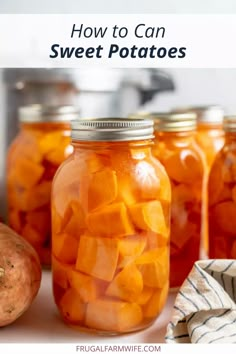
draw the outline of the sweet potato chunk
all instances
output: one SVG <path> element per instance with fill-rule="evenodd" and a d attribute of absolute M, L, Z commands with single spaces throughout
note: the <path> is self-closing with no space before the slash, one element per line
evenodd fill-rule
<path fill-rule="evenodd" d="M 78 248 L 79 242 L 77 238 L 72 235 L 64 233 L 60 234 L 59 234 L 53 238 L 53 251 L 56 257 L 62 262 L 71 264 L 76 262 Z"/>
<path fill-rule="evenodd" d="M 61 131 L 58 131 L 54 132 L 44 133 L 39 140 L 38 144 L 40 151 L 42 155 L 45 155 L 52 151 L 56 149 L 56 147 L 59 147 L 62 141 L 62 135 Z"/>
<path fill-rule="evenodd" d="M 45 242 L 46 238 L 47 235 L 41 235 L 43 234 L 28 223 L 26 223 L 22 229 L 21 234 L 29 243 L 35 247 L 38 245 L 42 245 Z"/>
<path fill-rule="evenodd" d="M 155 199 L 160 196 L 159 195 L 160 185 L 161 185 L 160 180 L 153 165 L 146 161 L 139 161 L 136 165 L 135 167 L 134 176 L 137 189 L 140 193 L 140 197 L 142 200 Z"/>
<path fill-rule="evenodd" d="M 117 195 L 117 183 L 116 172 L 108 168 L 97 172 L 92 175 L 89 186 L 88 193 L 88 201 L 89 211 L 106 205 L 112 203 L 116 199 Z M 105 182 L 105 188 L 103 187 Z"/>
<path fill-rule="evenodd" d="M 127 206 L 131 205 L 137 202 L 138 201 L 138 197 L 137 193 L 134 188 L 134 185 L 132 184 L 132 180 L 129 174 L 120 173 L 117 177 L 119 178 L 117 179 L 118 185 L 118 195 L 117 197 L 118 201 L 124 202 Z"/>
<path fill-rule="evenodd" d="M 62 315 L 65 319 L 66 320 L 72 323 L 82 322 L 83 321 L 85 316 L 86 306 L 80 299 L 78 294 L 74 289 L 70 288 L 65 292 L 59 304 Z"/>
<path fill-rule="evenodd" d="M 94 300 L 98 297 L 99 293 L 99 288 L 98 283 L 95 278 L 92 277 L 72 269 L 72 270 L 68 272 L 68 276 L 71 287 L 76 290 L 83 302 L 89 302 Z"/>
<path fill-rule="evenodd" d="M 97 237 L 93 237 L 82 235 L 80 239 L 77 259 L 76 264 L 76 270 L 77 270 L 106 281 L 111 281 L 114 276 L 117 265 L 119 251 L 118 248 L 118 242 L 114 239 Z"/>
<path fill-rule="evenodd" d="M 56 235 L 61 232 L 62 228 L 62 217 L 58 214 L 54 205 L 53 203 L 52 205 L 51 211 L 52 219 L 52 234 L 55 235 Z"/>
<path fill-rule="evenodd" d="M 134 235 L 134 229 L 129 217 L 127 210 L 124 203 L 115 203 L 110 205 L 109 205 L 102 208 L 89 214 L 87 220 L 88 228 L 91 234 L 106 237 Z"/>
<path fill-rule="evenodd" d="M 140 203 L 130 206 L 129 208 L 132 219 L 137 228 L 144 230 L 148 230 L 161 234 L 165 235 L 168 234 L 168 229 L 167 231 L 166 223 L 161 203 L 158 201 L 151 201 L 149 202 L 144 203 Z"/>
<path fill-rule="evenodd" d="M 50 213 L 47 207 L 44 209 L 34 210 L 27 213 L 26 218 L 26 222 L 27 222 L 35 229 L 39 231 L 44 235 L 47 235 L 48 232 L 50 232 Z"/>
<path fill-rule="evenodd" d="M 236 205 L 234 202 L 230 201 L 226 201 L 218 204 L 214 207 L 213 213 L 215 221 L 222 231 L 226 232 L 232 235 L 236 235 Z"/>
<path fill-rule="evenodd" d="M 179 152 L 174 153 L 165 159 L 164 163 L 167 173 L 171 179 L 178 182 L 191 183 L 195 180 L 197 180 L 203 176 L 203 167 L 200 163 L 200 159 L 197 154 L 192 151 L 183 150 Z"/>
<path fill-rule="evenodd" d="M 61 288 L 66 289 L 69 287 L 69 282 L 68 278 L 69 278 L 68 274 L 72 266 L 61 262 L 57 260 L 55 256 L 52 256 L 52 260 L 53 278 L 53 282 L 54 282 L 61 287 Z"/>
<path fill-rule="evenodd" d="M 115 297 L 121 300 L 124 300 L 130 302 L 135 302 L 141 293 L 143 288 L 143 284 L 142 275 L 134 264 L 131 264 L 126 266 L 123 270 L 117 274 L 108 287 L 106 293 L 106 295 Z"/>
<path fill-rule="evenodd" d="M 143 277 L 143 281 L 144 285 L 151 287 L 155 287 L 160 288 L 165 284 L 168 279 L 169 273 L 169 262 L 168 247 L 163 247 L 161 248 L 145 252 L 137 258 L 135 262 L 138 268 L 141 272 Z"/>
<path fill-rule="evenodd" d="M 109 331 L 119 332 L 130 331 L 139 325 L 142 320 L 142 312 L 140 306 L 135 303 L 129 303 L 121 301 L 107 300 L 96 300 L 88 304 L 87 309 L 85 322 L 86 326 L 100 330 Z"/>
<path fill-rule="evenodd" d="M 182 212 L 179 212 L 178 217 L 178 219 L 174 219 L 171 225 L 171 243 L 174 244 L 177 249 L 179 249 L 183 248 L 186 243 L 192 238 L 196 235 L 201 231 L 198 231 L 197 226 L 195 223 L 190 222 L 187 218 L 188 218 L 188 215 L 183 209 Z"/>
<path fill-rule="evenodd" d="M 27 189 L 32 187 L 36 185 L 42 176 L 44 172 L 44 167 L 31 161 L 32 160 L 22 158 L 22 159 L 17 162 L 15 166 L 14 170 L 11 171 L 8 178 L 9 182 L 16 183 L 16 180 L 18 185 Z"/>
<path fill-rule="evenodd" d="M 162 310 L 165 304 L 167 298 L 169 287 L 169 285 L 167 281 L 161 289 L 155 289 L 155 290 L 149 301 L 144 305 L 143 309 L 143 313 L 144 317 L 153 318 L 155 318 Z"/>
<path fill-rule="evenodd" d="M 80 203 L 76 201 L 72 200 L 69 204 L 65 212 L 64 217 L 62 223 L 62 228 L 63 232 L 70 234 L 76 237 L 80 235 L 84 230 L 86 226 L 85 218 L 85 214 Z"/>
<path fill-rule="evenodd" d="M 69 146 L 70 141 L 69 140 L 67 141 L 62 141 L 59 146 L 55 149 L 49 152 L 45 155 L 45 160 L 56 166 L 58 166 L 73 152 L 73 148 L 70 144 Z"/>
<path fill-rule="evenodd" d="M 141 293 L 136 301 L 137 304 L 142 305 L 146 304 L 150 299 L 154 291 L 154 289 L 149 287 L 145 287 L 147 286 L 143 287 L 143 289 Z"/>
<path fill-rule="evenodd" d="M 50 181 L 43 181 L 43 182 L 37 185 L 32 188 L 25 191 L 25 201 L 26 205 L 25 207 L 26 211 L 30 211 L 35 209 L 40 208 L 50 203 L 50 198 L 52 182 Z"/>
<path fill-rule="evenodd" d="M 110 160 L 108 154 L 90 153 L 86 160 L 87 169 L 89 174 L 92 173 L 103 170 L 105 167 L 109 165 Z"/>
<path fill-rule="evenodd" d="M 120 255 L 124 257 L 129 256 L 135 256 L 140 255 L 143 251 L 146 245 L 147 239 L 144 235 L 135 235 L 133 236 L 128 236 L 125 238 L 120 240 L 119 243 L 119 251 Z"/>

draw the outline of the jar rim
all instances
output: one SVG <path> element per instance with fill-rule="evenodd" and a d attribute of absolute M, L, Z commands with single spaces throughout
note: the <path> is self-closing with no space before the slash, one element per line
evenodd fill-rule
<path fill-rule="evenodd" d="M 154 120 L 154 130 L 157 132 L 180 132 L 195 131 L 196 129 L 196 114 L 192 112 L 190 113 L 185 112 L 181 113 L 163 112 L 158 113 L 150 113 L 150 117 Z"/>
<path fill-rule="evenodd" d="M 50 122 L 69 122 L 73 120 L 78 119 L 79 113 L 78 108 L 72 105 L 49 105 L 33 104 L 19 107 L 18 111 L 19 117 L 19 121 L 22 123 L 29 123 Z"/>
<path fill-rule="evenodd" d="M 72 122 L 72 141 L 127 141 L 142 140 L 146 140 L 154 138 L 153 131 L 153 121 L 149 119 L 141 119 L 119 118 L 111 117 L 113 118 L 84 118 Z"/>
<path fill-rule="evenodd" d="M 183 107 L 176 107 L 176 108 L 172 110 L 172 112 L 177 113 L 185 112 L 194 113 L 196 114 L 197 123 L 204 124 L 217 124 L 223 123 L 224 113 L 224 108 L 219 105 L 214 104 L 216 105 L 189 106 Z"/>
<path fill-rule="evenodd" d="M 225 116 L 223 122 L 223 128 L 225 132 L 236 132 L 236 115 L 232 115 L 230 116 Z"/>

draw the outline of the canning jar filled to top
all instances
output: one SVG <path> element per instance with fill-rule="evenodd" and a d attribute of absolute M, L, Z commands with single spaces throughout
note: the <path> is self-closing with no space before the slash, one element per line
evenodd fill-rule
<path fill-rule="evenodd" d="M 225 116 L 223 125 L 225 133 L 225 143 L 223 147 L 217 155 L 210 172 L 208 184 L 209 214 L 209 254 L 211 258 L 236 258 L 236 116 L 226 117 Z"/>
<path fill-rule="evenodd" d="M 9 226 L 31 243 L 38 253 L 42 264 L 45 265 L 50 265 L 51 261 L 51 219 L 50 200 L 52 180 L 57 169 L 64 159 L 71 154 L 73 149 L 70 142 L 71 128 L 70 121 L 78 117 L 78 113 L 76 108 L 72 106 L 52 106 L 30 105 L 19 108 L 19 113 L 20 131 L 9 147 L 7 158 L 7 186 L 8 220 Z"/>
<path fill-rule="evenodd" d="M 165 168 L 171 182 L 172 193 L 171 214 L 170 255 L 170 288 L 179 287 L 187 276 L 196 260 L 200 258 L 200 249 L 202 245 L 202 238 L 207 232 L 206 177 L 206 164 L 204 156 L 195 141 L 196 122 L 196 118 L 195 114 L 184 113 L 182 114 L 155 113 L 151 115 L 155 123 L 155 144 L 153 148 L 153 153 L 161 162 Z"/>
<path fill-rule="evenodd" d="M 64 322 L 81 329 L 110 334 L 117 334 L 135 331 L 149 326 L 156 318 L 163 308 L 167 297 L 169 281 L 169 227 L 171 190 L 168 177 L 163 167 L 152 155 L 153 122 L 149 120 L 109 119 L 84 119 L 72 124 L 72 143 L 75 151 L 60 167 L 53 181 L 52 198 L 52 262 L 54 298 Z"/>

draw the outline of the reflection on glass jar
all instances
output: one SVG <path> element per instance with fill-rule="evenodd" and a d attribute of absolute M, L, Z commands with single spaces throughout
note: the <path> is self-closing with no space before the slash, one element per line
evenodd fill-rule
<path fill-rule="evenodd" d="M 68 106 L 45 107 L 38 105 L 21 107 L 19 111 L 20 128 L 20 132 L 11 145 L 8 152 L 7 163 L 7 185 L 8 207 L 8 223 L 13 229 L 31 243 L 38 253 L 42 264 L 45 265 L 50 265 L 51 261 L 51 221 L 50 200 L 52 180 L 57 169 L 64 159 L 72 153 L 73 149 L 70 140 L 71 129 L 70 124 L 70 120 L 78 116 L 75 108 Z"/>
<path fill-rule="evenodd" d="M 169 282 L 169 245 L 170 187 L 169 179 L 163 167 L 152 155 L 153 121 L 118 119 L 91 119 L 73 123 L 72 129 L 73 155 L 66 160 L 59 169 L 53 181 L 52 198 L 52 250 L 53 288 L 55 301 L 65 322 L 78 328 L 103 333 L 117 334 L 135 331 L 149 326 L 157 317 L 163 308 L 167 297 Z"/>

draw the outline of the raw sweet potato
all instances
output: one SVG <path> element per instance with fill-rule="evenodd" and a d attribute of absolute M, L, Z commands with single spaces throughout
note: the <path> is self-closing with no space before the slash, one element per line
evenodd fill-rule
<path fill-rule="evenodd" d="M 33 300 L 37 294 L 40 286 L 41 278 L 41 268 L 39 259 L 35 251 L 30 244 L 12 230 L 3 224 L 0 224 L 0 327 L 10 324 L 23 314 L 30 306 Z"/>

